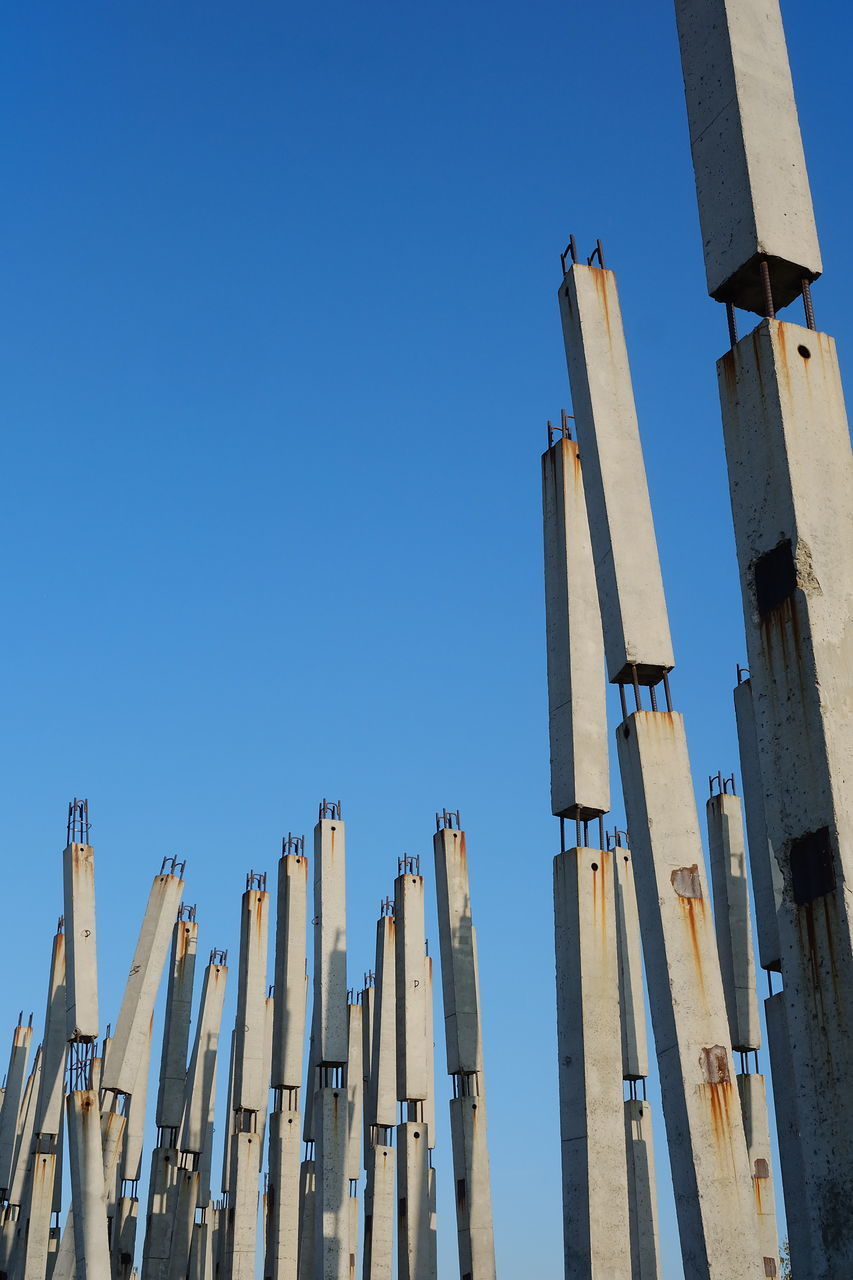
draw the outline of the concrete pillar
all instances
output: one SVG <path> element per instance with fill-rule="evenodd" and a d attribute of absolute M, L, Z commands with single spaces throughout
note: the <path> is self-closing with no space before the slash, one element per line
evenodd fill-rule
<path fill-rule="evenodd" d="M 659 1238 L 651 1105 L 644 1099 L 629 1098 L 624 1103 L 628 1183 L 629 1220 L 631 1241 L 631 1280 L 661 1280 L 661 1258 Z"/>
<path fill-rule="evenodd" d="M 316 1176 L 316 1166 L 313 1158 L 303 1160 L 300 1171 L 299 1216 L 299 1250 L 298 1273 L 299 1280 L 316 1280 L 315 1259 Z"/>
<path fill-rule="evenodd" d="M 427 1128 L 430 1151 L 435 1149 L 436 1135 L 435 1108 L 435 1073 L 433 965 L 432 957 L 424 955 L 424 966 L 426 1033 L 425 1039 L 427 1095 L 423 1105 L 424 1120 Z"/>
<path fill-rule="evenodd" d="M 10 1184 L 7 1197 L 10 1203 L 21 1206 L 23 1202 L 26 1172 L 33 1149 L 33 1139 L 37 1100 L 40 1089 L 43 1056 L 40 1044 L 36 1050 L 31 1071 L 26 1084 L 19 1113 Z"/>
<path fill-rule="evenodd" d="M 149 1022 L 147 1035 L 137 1065 L 137 1071 L 133 1086 L 133 1090 L 127 1103 L 125 1141 L 122 1157 L 122 1180 L 137 1184 L 142 1175 L 142 1158 L 145 1130 L 145 1124 L 153 1031 L 153 1018 Z"/>
<path fill-rule="evenodd" d="M 818 1247 L 812 1240 L 813 1222 L 809 1212 L 805 1184 L 806 1170 L 801 1154 L 801 1129 L 798 1111 L 798 1097 L 794 1078 L 784 992 L 780 991 L 764 1000 L 768 1046 L 771 1058 L 774 1107 L 780 1158 L 780 1171 L 783 1189 L 787 1235 L 792 1259 L 799 1257 L 807 1263 Z"/>
<path fill-rule="evenodd" d="M 347 1060 L 347 1024 L 345 826 L 340 817 L 340 805 L 327 805 L 325 800 L 321 806 L 321 816 L 314 830 L 314 1031 L 317 1041 L 317 1063 L 321 1066 L 344 1066 Z"/>
<path fill-rule="evenodd" d="M 740 801 L 737 795 L 724 792 L 710 795 L 706 805 L 715 927 L 732 1048 L 740 1052 L 757 1051 L 761 1043 L 752 941 L 743 825 Z"/>
<path fill-rule="evenodd" d="M 768 839 L 764 808 L 764 790 L 761 773 L 752 698 L 752 684 L 750 679 L 743 679 L 735 686 L 734 697 L 745 818 L 749 851 L 749 862 L 756 922 L 760 967 L 777 971 L 782 967 L 777 914 L 782 895 L 782 879 L 780 869 Z"/>
<path fill-rule="evenodd" d="M 179 1144 L 182 1151 L 200 1154 L 203 1150 L 214 1110 L 219 1037 L 229 968 L 224 962 L 225 952 L 213 951 L 204 975 L 196 1031 L 185 1083 L 183 1119 Z"/>
<path fill-rule="evenodd" d="M 779 1240 L 775 1208 L 775 1198 L 771 1173 L 771 1152 L 766 1093 L 764 1077 L 756 1073 L 738 1075 L 737 1080 L 743 1116 L 754 1194 L 754 1202 L 758 1232 L 759 1253 L 764 1265 L 765 1275 L 772 1276 L 779 1273 Z"/>
<path fill-rule="evenodd" d="M 105 1197 L 104 1166 L 98 1097 L 90 1090 L 74 1090 L 68 1094 L 66 1101 L 67 1126 L 70 1162 L 72 1200 L 75 1207 L 74 1224 L 74 1237 L 77 1280 L 104 1280 L 110 1273 Z"/>
<path fill-rule="evenodd" d="M 55 1152 L 39 1152 L 32 1157 L 33 1166 L 24 1213 L 27 1226 L 25 1238 L 21 1241 L 19 1274 L 22 1280 L 46 1280 L 50 1255 L 50 1231 L 53 1208 L 53 1196 L 57 1157 Z M 65 1011 L 63 1007 L 62 1011 L 63 1023 Z"/>
<path fill-rule="evenodd" d="M 361 1175 L 363 1107 L 362 1099 L 363 1081 L 363 1006 L 359 1003 L 349 1003 L 348 1008 L 348 1056 L 346 1080 L 348 1111 L 347 1177 L 350 1183 L 359 1181 Z"/>
<path fill-rule="evenodd" d="M 799 295 L 803 278 L 814 279 L 822 270 L 811 199 L 778 0 L 677 0 L 676 10 L 709 295 L 764 315 L 760 262 L 767 258 L 776 307 L 784 306 Z"/>
<path fill-rule="evenodd" d="M 397 1127 L 398 1175 L 398 1280 L 436 1280 L 436 1261 L 434 1251 L 434 1236 L 430 1228 L 428 1135 L 422 1121 L 403 1122 Z"/>
<path fill-rule="evenodd" d="M 853 569 L 846 548 L 853 543 L 853 460 L 834 341 L 825 334 L 767 318 L 718 362 L 718 374 L 768 836 L 784 880 L 783 898 L 778 915 L 782 971 L 802 1133 L 810 1135 L 801 1145 L 813 1257 L 791 1260 L 800 1270 L 811 1267 L 818 1280 L 853 1270 L 853 1206 L 845 1230 L 834 1205 L 853 1204 L 853 1153 L 837 1136 L 853 1123 L 853 1045 L 843 1029 L 853 1015 L 853 921 L 848 887 L 853 879 L 853 814 L 848 783 L 853 771 L 853 721 L 847 710 L 853 700 Z"/>
<path fill-rule="evenodd" d="M 303 1071 L 306 1012 L 306 947 L 308 860 L 304 855 L 304 840 L 292 837 L 288 839 L 297 851 L 285 853 L 279 861 L 275 956 L 275 980 L 276 1010 L 273 1039 L 271 1085 L 273 1089 L 301 1087 Z"/>
<path fill-rule="evenodd" d="M 186 1280 L 190 1263 L 191 1244 L 199 1189 L 199 1173 L 183 1166 L 177 1173 L 175 1196 L 175 1204 L 168 1273 L 168 1280 Z"/>
<path fill-rule="evenodd" d="M 182 1123 L 187 1073 L 187 1062 L 198 932 L 198 925 L 195 919 L 195 909 L 191 908 L 188 912 L 182 909 L 173 926 L 168 978 L 165 1019 L 156 1110 L 156 1123 L 159 1129 L 178 1130 Z"/>
<path fill-rule="evenodd" d="M 300 1161 L 301 1138 L 299 1110 L 278 1110 L 272 1112 L 269 1119 L 268 1205 L 264 1275 L 267 1280 L 298 1280 L 298 1262 Z"/>
<path fill-rule="evenodd" d="M 367 1178 L 365 1194 L 365 1214 L 362 1280 L 392 1280 L 393 1271 L 396 1167 L 396 1151 L 392 1146 L 375 1142 L 370 1150 L 367 1168 Z"/>
<path fill-rule="evenodd" d="M 136 1246 L 139 1203 L 137 1197 L 120 1197 L 117 1202 L 111 1244 L 112 1280 L 130 1280 Z"/>
<path fill-rule="evenodd" d="M 180 1153 L 174 1148 L 157 1147 L 153 1149 L 148 1194 L 148 1208 L 143 1246 L 141 1280 L 168 1280 L 180 1173 Z"/>
<path fill-rule="evenodd" d="M 676 713 L 636 711 L 616 731 L 628 824 L 634 844 L 634 865 L 652 1017 L 685 1271 L 698 1280 L 730 1280 L 755 1274 L 757 1264 L 752 1209 L 752 1193 L 741 1114 L 736 1098 L 729 1032 L 682 717 Z"/>
<path fill-rule="evenodd" d="M 61 921 L 53 940 L 44 1027 L 43 1048 L 43 1065 L 35 1119 L 35 1132 L 39 1135 L 58 1135 L 62 1124 L 66 1046 L 66 954 L 64 925 Z"/>
<path fill-rule="evenodd" d="M 214 1280 L 213 1227 L 211 1219 L 219 1212 L 213 1208 L 205 1211 L 201 1221 L 194 1224 L 193 1229 L 188 1280 Z"/>
<path fill-rule="evenodd" d="M 232 1123 L 233 1110 L 235 1061 L 236 1029 L 231 1032 L 230 1047 L 228 1087 L 225 1112 L 227 1128 L 223 1145 L 223 1163 L 221 1189 L 223 1196 L 227 1197 L 230 1189 L 230 1172 L 231 1156 L 230 1127 Z"/>
<path fill-rule="evenodd" d="M 26 1071 L 32 1037 L 32 1025 L 23 1026 L 20 1022 L 14 1031 L 8 1069 L 6 1075 L 6 1086 L 2 1110 L 0 1114 L 0 1196 L 6 1199 L 11 1183 L 22 1100 L 26 1084 Z"/>
<path fill-rule="evenodd" d="M 613 682 L 630 680 L 634 666 L 640 684 L 657 683 L 661 672 L 675 666 L 660 570 L 615 277 L 610 270 L 574 264 L 566 274 L 559 295 L 576 428 L 583 462 L 583 477 L 601 613 L 608 678 Z"/>
<path fill-rule="evenodd" d="M 260 1159 L 260 1140 L 257 1132 L 237 1132 L 231 1136 L 231 1188 L 229 1196 L 230 1242 L 230 1259 L 229 1280 L 254 1280 L 256 1269 Z"/>
<path fill-rule="evenodd" d="M 262 1098 L 262 1105 L 258 1112 L 257 1123 L 257 1130 L 261 1140 L 261 1151 L 265 1147 L 267 1117 L 269 1108 L 269 1085 L 272 1055 L 273 1032 L 275 1013 L 275 998 L 272 993 L 274 989 L 270 988 L 264 1004 L 264 1040 L 262 1069 L 263 1073 L 263 1079 L 266 1083 Z"/>
<path fill-rule="evenodd" d="M 349 1217 L 347 1173 L 347 1151 L 348 1107 L 346 1090 L 338 1087 L 320 1087 L 315 1096 L 316 1181 L 314 1266 L 318 1280 L 349 1280 Z"/>
<path fill-rule="evenodd" d="M 577 442 L 561 435 L 542 456 L 542 489 L 545 565 L 546 626 L 552 811 L 556 816 L 585 818 L 606 812 L 610 809 L 604 670 L 601 624 L 586 504 Z"/>
<path fill-rule="evenodd" d="M 94 849 L 90 844 L 70 840 L 70 835 L 74 834 L 69 817 L 69 840 L 63 854 L 64 910 L 66 941 L 66 1031 L 68 1040 L 96 1040 L 99 1032 L 95 907 Z M 88 833 L 88 817 L 84 828 Z"/>
<path fill-rule="evenodd" d="M 618 958 L 612 851 L 575 847 L 554 858 L 554 882 L 557 1015 L 562 1149 L 565 1276 L 580 1279 L 594 1274 L 602 1280 L 624 1280 L 631 1270 L 623 1107 Z"/>
<path fill-rule="evenodd" d="M 371 1058 L 370 1101 L 370 1125 L 393 1129 L 397 1120 L 396 1065 L 396 964 L 395 957 L 396 929 L 393 915 L 383 914 L 377 922 L 376 979 Z"/>
<path fill-rule="evenodd" d="M 104 1062 L 102 1089 L 130 1095 L 136 1077 L 140 1057 L 144 1052 L 155 1001 L 167 955 L 171 930 L 181 899 L 184 883 L 180 874 L 168 873 L 155 876 L 142 922 L 111 1046 Z M 184 864 L 179 864 L 182 873 Z"/>
<path fill-rule="evenodd" d="M 628 1080 L 639 1080 L 648 1076 L 648 1051 L 643 976 L 642 951 L 635 883 L 631 850 L 618 842 L 611 851 L 614 881 L 620 1002 L 620 1017 L 622 1048 L 622 1076 Z"/>
<path fill-rule="evenodd" d="M 419 873 L 417 860 L 404 858 L 399 860 L 401 872 L 395 880 L 395 908 L 396 942 L 395 951 L 397 1010 L 397 1099 L 404 1102 L 424 1101 L 427 1095 L 426 1016 L 426 988 L 424 980 L 425 931 L 424 922 L 424 879 Z"/>
<path fill-rule="evenodd" d="M 370 1089 L 374 1019 L 375 989 L 375 974 L 371 972 L 365 975 L 365 984 L 361 992 L 362 1016 L 362 1060 L 363 1162 L 366 1170 L 371 1142 L 371 1132 Z"/>
<path fill-rule="evenodd" d="M 268 929 L 269 925 L 269 894 L 264 887 L 252 887 L 256 881 L 265 885 L 266 877 L 257 877 L 250 873 L 242 900 L 234 1069 L 233 1110 L 261 1111 L 269 1090 L 268 1072 L 265 1068 L 265 1049 Z"/>

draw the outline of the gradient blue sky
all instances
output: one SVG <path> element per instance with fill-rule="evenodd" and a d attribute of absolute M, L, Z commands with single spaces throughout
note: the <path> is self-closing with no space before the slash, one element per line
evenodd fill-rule
<path fill-rule="evenodd" d="M 354 984 L 371 962 L 375 916 L 403 851 L 430 856 L 434 809 L 459 807 L 468 833 L 482 973 L 497 1239 L 502 1277 L 560 1275 L 561 1251 L 550 880 L 558 829 L 549 815 L 539 492 L 545 421 L 569 403 L 556 302 L 560 251 L 572 231 L 587 253 L 599 235 L 619 279 L 678 663 L 672 687 L 687 720 L 699 797 L 711 772 L 738 770 L 730 689 L 744 651 L 713 364 L 726 345 L 724 311 L 706 298 L 673 18 L 670 3 L 356 4 L 61 3 L 6 4 L 2 14 L 3 304 L 0 314 L 6 625 L 2 778 L 9 855 L 4 868 L 2 1027 L 11 1028 L 21 1005 L 42 1017 L 50 938 L 61 904 L 60 860 L 67 799 L 89 796 L 97 856 L 104 1019 L 114 1018 L 148 884 L 164 853 L 188 858 L 188 900 L 198 902 L 201 952 L 222 945 L 236 958 L 239 899 L 249 867 L 274 871 L 282 832 L 311 830 L 321 795 L 342 799 L 349 837 L 350 966 Z M 835 0 L 787 0 L 785 15 L 827 272 L 813 292 L 819 325 L 837 336 L 848 368 L 851 9 Z M 438 1151 L 442 1275 L 452 1275 L 455 1245 L 447 1126 Z M 661 1134 L 658 1143 L 667 1280 L 681 1275 Z M 437 1037 L 438 1080 L 446 1097 L 442 1036 Z"/>

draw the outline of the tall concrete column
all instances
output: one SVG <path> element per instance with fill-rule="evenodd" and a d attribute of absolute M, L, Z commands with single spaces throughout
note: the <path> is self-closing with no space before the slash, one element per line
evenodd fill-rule
<path fill-rule="evenodd" d="M 172 940 L 169 964 L 165 1019 L 156 1110 L 156 1122 L 158 1129 L 175 1131 L 175 1146 L 178 1130 L 182 1124 L 187 1076 L 187 1063 L 198 933 L 195 907 L 186 907 L 182 904 L 172 930 Z"/>
<path fill-rule="evenodd" d="M 196 1154 L 202 1176 L 199 1187 L 199 1207 L 206 1208 L 210 1201 L 210 1166 L 219 1040 L 228 974 L 227 952 L 213 949 L 204 974 L 196 1030 L 185 1083 L 182 1125 L 179 1140 L 180 1151 Z M 208 1159 L 202 1168 L 202 1156 L 206 1153 Z"/>
<path fill-rule="evenodd" d="M 366 1178 L 364 1204 L 363 1280 L 391 1280 L 394 1266 L 394 1246 L 396 1155 L 392 1140 L 397 1117 L 396 1082 L 396 929 L 392 901 L 386 898 L 381 905 L 376 934 L 376 950 L 373 994 L 370 1002 L 372 1027 L 369 1061 L 370 1071 L 366 1092 L 365 1128 L 369 1143 L 365 1158 Z"/>
<path fill-rule="evenodd" d="M 766 970 L 779 971 L 781 967 L 781 951 L 779 938 L 778 911 L 782 896 L 782 875 L 768 839 L 764 807 L 764 793 L 753 705 L 751 679 L 742 679 L 742 669 L 738 668 L 739 680 L 733 695 L 736 719 L 745 817 L 749 852 L 749 862 L 756 922 L 759 959 L 760 967 Z"/>
<path fill-rule="evenodd" d="M 154 878 L 127 981 L 118 1020 L 109 1050 L 104 1062 L 101 1089 L 130 1095 L 145 1044 L 159 986 L 168 951 L 171 931 L 181 900 L 184 883 L 182 877 L 185 865 L 172 858 L 164 859 L 159 875 Z"/>
<path fill-rule="evenodd" d="M 346 1076 L 348 1114 L 347 1169 L 346 1173 L 349 1191 L 349 1252 L 348 1263 L 350 1280 L 355 1280 L 359 1238 L 359 1213 L 358 1184 L 360 1179 L 363 1148 L 362 1136 L 363 1118 L 363 1009 L 359 999 L 348 1004 L 348 1058 Z"/>
<path fill-rule="evenodd" d="M 734 791 L 734 777 L 724 779 L 721 774 L 711 780 L 711 794 L 706 804 L 715 928 L 723 982 L 723 988 L 733 1050 L 744 1053 L 757 1051 L 761 1043 L 747 884 L 746 857 L 740 799 Z"/>
<path fill-rule="evenodd" d="M 98 1097 L 92 1090 L 72 1087 L 66 1098 L 66 1117 L 69 1145 L 72 1199 L 74 1207 L 74 1243 L 77 1280 L 102 1280 L 111 1274 L 107 1227 L 103 1154 Z M 72 1062 L 72 1074 L 76 1070 Z"/>
<path fill-rule="evenodd" d="M 620 687 L 624 717 L 616 735 L 627 816 L 635 850 L 634 869 L 684 1268 L 698 1280 L 753 1276 L 758 1264 L 754 1238 L 752 1193 L 740 1107 L 734 1099 L 734 1073 L 716 943 L 707 902 L 704 862 L 682 718 L 672 711 L 667 675 L 674 662 L 615 278 L 604 266 L 599 246 L 597 266 L 569 264 L 559 294 L 577 434 L 584 461 L 585 488 L 609 679 Z M 650 687 L 651 711 L 642 709 L 641 687 Z M 658 710 L 656 689 L 662 684 L 667 710 Z M 634 712 L 628 713 L 625 687 L 633 688 Z"/>
<path fill-rule="evenodd" d="M 473 1280 L 493 1280 L 496 1273 L 494 1249 L 490 1173 L 486 1135 L 484 1066 L 475 927 L 472 914 L 465 832 L 460 827 L 459 814 L 445 810 L 436 816 L 436 832 L 433 838 L 447 1068 L 453 1082 L 453 1098 L 450 1105 L 454 1183 L 456 1187 L 457 1242 L 461 1276 L 469 1273 Z"/>
<path fill-rule="evenodd" d="M 94 850 L 87 842 L 89 830 L 88 801 L 76 799 L 69 803 L 66 846 L 63 856 L 64 915 L 66 939 L 66 1039 L 86 1042 L 96 1040 L 98 1035 L 98 1002 L 95 903 Z"/>
<path fill-rule="evenodd" d="M 13 1033 L 9 1064 L 6 1075 L 6 1086 L 2 1110 L 0 1114 L 0 1198 L 7 1199 L 11 1184 L 18 1130 L 18 1123 L 27 1077 L 26 1070 L 32 1037 L 32 1022 L 24 1026 L 21 1013 L 19 1022 Z"/>
<path fill-rule="evenodd" d="M 282 841 L 282 856 L 279 862 L 275 957 L 275 1004 L 272 1051 L 271 1085 L 274 1091 L 274 1109 L 270 1118 L 265 1262 L 264 1275 L 270 1280 L 298 1280 L 300 1129 L 299 1093 L 302 1082 L 306 1017 L 306 947 L 308 860 L 304 852 L 304 838 L 290 834 Z"/>

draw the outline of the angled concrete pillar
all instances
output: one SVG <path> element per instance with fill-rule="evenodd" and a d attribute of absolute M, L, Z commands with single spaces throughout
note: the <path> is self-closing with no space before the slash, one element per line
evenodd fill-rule
<path fill-rule="evenodd" d="M 34 1153 L 32 1177 L 29 1182 L 25 1211 L 27 1227 L 26 1235 L 21 1242 L 20 1265 L 20 1280 L 46 1280 L 51 1256 L 51 1241 L 50 1236 L 57 1157 L 55 1152 Z"/>
<path fill-rule="evenodd" d="M 233 1112 L 236 1034 L 236 1029 L 231 1032 L 230 1043 L 229 1069 L 228 1084 L 225 1113 L 227 1126 L 223 1146 L 223 1158 L 222 1177 L 220 1186 L 223 1196 L 227 1197 L 230 1189 L 230 1172 L 231 1152 L 230 1131 Z"/>
<path fill-rule="evenodd" d="M 41 1045 L 38 1045 L 33 1060 L 33 1066 L 26 1083 L 20 1107 L 13 1157 L 12 1172 L 7 1198 L 10 1203 L 18 1206 L 22 1206 L 26 1172 L 32 1153 L 37 1101 L 41 1082 L 43 1057 Z"/>
<path fill-rule="evenodd" d="M 207 1210 L 200 1221 L 194 1224 L 193 1231 L 188 1280 L 214 1280 L 214 1271 L 213 1238 L 214 1232 L 212 1219 L 219 1211 L 212 1208 Z"/>
<path fill-rule="evenodd" d="M 779 1238 L 775 1208 L 775 1198 L 771 1173 L 771 1150 L 765 1082 L 761 1074 L 740 1074 L 737 1078 L 753 1185 L 755 1210 L 758 1233 L 759 1253 L 764 1265 L 765 1275 L 779 1274 Z"/>
<path fill-rule="evenodd" d="M 375 973 L 372 971 L 365 975 L 365 984 L 361 992 L 362 1016 L 362 1104 L 363 1162 L 366 1170 L 371 1138 L 370 1089 L 375 992 Z"/>
<path fill-rule="evenodd" d="M 724 791 L 710 796 L 706 804 L 715 927 L 732 1048 L 739 1052 L 757 1051 L 761 1044 L 751 927 L 742 813 L 739 796 Z"/>
<path fill-rule="evenodd" d="M 204 1148 L 207 1134 L 213 1118 L 219 1040 L 229 967 L 225 963 L 226 953 L 213 950 L 204 975 L 196 1030 L 185 1085 L 183 1118 L 179 1144 L 182 1151 L 200 1154 Z"/>
<path fill-rule="evenodd" d="M 396 1028 L 396 964 L 395 955 L 396 929 L 393 915 L 383 914 L 377 923 L 376 978 L 371 1059 L 370 1102 L 370 1125 L 393 1129 L 397 1121 L 396 1060 L 397 1033 Z"/>
<path fill-rule="evenodd" d="M 181 1175 L 180 1154 L 176 1149 L 159 1147 L 153 1150 L 148 1195 L 148 1208 L 143 1246 L 141 1280 L 168 1280 L 177 1206 L 179 1181 Z"/>
<path fill-rule="evenodd" d="M 66 1038 L 70 1040 L 91 1041 L 97 1039 L 99 1031 L 95 907 L 95 885 L 94 848 L 87 843 L 89 829 L 88 802 L 74 800 L 69 805 L 66 847 L 63 854 L 64 915 L 66 939 Z"/>
<path fill-rule="evenodd" d="M 198 932 L 198 925 L 195 919 L 195 908 L 182 910 L 173 926 L 170 958 L 167 972 L 168 978 L 165 1019 L 156 1110 L 156 1124 L 159 1129 L 177 1130 L 182 1123 L 187 1072 L 187 1062 Z"/>
<path fill-rule="evenodd" d="M 175 1196 L 174 1222 L 171 1242 L 169 1266 L 167 1274 L 168 1280 L 186 1280 L 189 1267 L 194 1223 L 199 1190 L 199 1172 L 182 1166 L 177 1173 Z"/>
<path fill-rule="evenodd" d="M 340 817 L 340 805 L 323 801 L 320 810 L 320 818 L 314 830 L 314 1031 L 316 1039 L 316 1061 L 319 1066 L 344 1066 L 347 1060 L 347 1014 L 345 827 Z"/>
<path fill-rule="evenodd" d="M 802 278 L 813 280 L 822 269 L 810 193 L 778 0 L 676 0 L 676 10 L 709 295 L 764 315 L 760 262 L 768 260 L 774 297 L 779 308 L 800 295 Z"/>
<path fill-rule="evenodd" d="M 0 1196 L 6 1199 L 11 1183 L 21 1105 L 26 1084 L 26 1071 L 32 1037 L 32 1026 L 19 1023 L 13 1033 L 9 1064 L 6 1075 L 6 1086 L 2 1111 L 0 1115 Z"/>
<path fill-rule="evenodd" d="M 111 1259 L 113 1280 L 130 1280 L 136 1248 L 139 1204 L 137 1197 L 120 1197 L 117 1202 L 111 1242 Z"/>
<path fill-rule="evenodd" d="M 648 1057 L 641 940 L 631 849 L 617 842 L 611 851 L 614 879 L 620 1002 L 620 1018 L 622 1045 L 622 1076 L 628 1080 L 639 1080 L 648 1076 Z"/>
<path fill-rule="evenodd" d="M 61 919 L 53 940 L 43 1039 L 43 1065 L 35 1119 L 35 1133 L 41 1136 L 59 1134 L 62 1122 L 66 1047 L 66 957 L 64 923 Z"/>
<path fill-rule="evenodd" d="M 398 1280 L 436 1280 L 435 1238 L 430 1229 L 429 1161 L 428 1137 L 424 1124 L 418 1120 L 401 1123 L 397 1128 L 398 1260 Z"/>
<path fill-rule="evenodd" d="M 266 978 L 269 916 L 269 895 L 265 889 L 249 887 L 243 895 L 241 921 L 234 1071 L 233 1110 L 261 1111 L 268 1091 L 268 1080 L 265 1076 L 264 1057 L 266 1017 Z"/>
<path fill-rule="evenodd" d="M 629 1275 L 630 1253 L 622 1078 L 622 1059 L 613 852 L 591 848 L 574 848 L 557 855 L 554 860 L 554 887 L 558 1041 L 564 1220 L 564 1257 L 566 1278 L 597 1276 L 612 1280 Z"/>
<path fill-rule="evenodd" d="M 171 931 L 180 902 L 184 883 L 180 874 L 175 874 L 175 859 L 166 860 L 173 870 L 155 876 L 142 922 L 112 1042 L 103 1067 L 102 1089 L 130 1095 L 136 1076 L 140 1057 L 144 1052 L 160 980 L 167 956 Z M 184 864 L 178 864 L 182 873 Z"/>
<path fill-rule="evenodd" d="M 142 1157 L 144 1141 L 148 1088 L 153 1031 L 153 1018 L 149 1022 L 147 1035 L 137 1065 L 137 1071 L 133 1086 L 133 1090 L 127 1103 L 125 1141 L 122 1157 L 122 1181 L 138 1183 L 142 1175 Z"/>
<path fill-rule="evenodd" d="M 787 1234 L 792 1257 L 807 1259 L 813 1254 L 812 1232 L 813 1226 L 809 1212 L 805 1186 L 805 1167 L 800 1155 L 801 1136 L 797 1092 L 793 1076 L 790 1039 L 788 1035 L 784 992 L 780 991 L 764 1000 L 769 1052 L 771 1056 L 774 1108 L 779 1149 Z"/>
<path fill-rule="evenodd" d="M 734 691 L 734 696 L 744 808 L 749 852 L 749 863 L 756 921 L 759 961 L 762 969 L 778 971 L 782 967 L 777 914 L 782 895 L 782 876 L 768 839 L 764 807 L 764 788 L 762 780 L 753 706 L 751 679 L 741 679 Z"/>
<path fill-rule="evenodd" d="M 631 1247 L 631 1280 L 661 1280 L 661 1257 L 659 1237 L 652 1120 L 650 1104 L 643 1099 L 630 1098 L 625 1101 L 625 1131 L 628 1177 L 628 1194 Z"/>

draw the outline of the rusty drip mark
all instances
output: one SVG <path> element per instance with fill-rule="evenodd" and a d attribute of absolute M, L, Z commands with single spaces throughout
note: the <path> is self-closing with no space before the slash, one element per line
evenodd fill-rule
<path fill-rule="evenodd" d="M 731 1152 L 731 1128 L 730 1101 L 733 1087 L 730 1081 L 722 1083 L 708 1083 L 705 1087 L 708 1092 L 716 1146 L 721 1156 Z"/>
<path fill-rule="evenodd" d="M 761 1179 L 753 1176 L 753 1186 L 756 1211 L 758 1215 L 762 1215 L 764 1213 L 762 1201 L 761 1183 Z"/>

